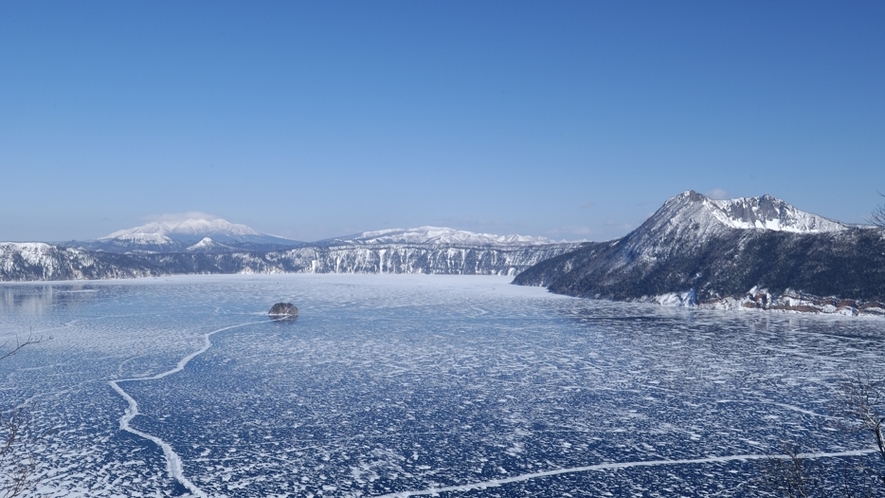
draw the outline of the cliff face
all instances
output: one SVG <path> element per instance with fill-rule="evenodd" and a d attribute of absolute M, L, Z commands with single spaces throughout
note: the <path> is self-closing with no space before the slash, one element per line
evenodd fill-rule
<path fill-rule="evenodd" d="M 687 192 L 670 200 L 635 231 L 616 241 L 592 244 L 533 266 L 516 277 L 515 284 L 545 286 L 554 292 L 576 296 L 621 300 L 645 300 L 714 307 L 757 307 L 786 309 L 802 305 L 826 308 L 843 301 L 846 313 L 878 308 L 877 302 L 885 301 L 885 236 L 880 229 L 851 226 L 799 211 L 780 200 L 768 197 L 722 201 L 711 200 L 694 192 Z"/>
<path fill-rule="evenodd" d="M 299 248 L 283 252 L 268 253 L 268 258 L 285 271 L 294 272 L 339 273 L 402 273 L 514 275 L 542 261 L 577 248 L 580 244 L 550 244 L 535 246 L 474 246 L 381 244 L 377 245 L 320 247 Z"/>

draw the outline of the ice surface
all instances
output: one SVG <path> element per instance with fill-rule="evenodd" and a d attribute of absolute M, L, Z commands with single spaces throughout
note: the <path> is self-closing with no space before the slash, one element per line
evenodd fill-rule
<path fill-rule="evenodd" d="M 37 429 L 55 429 L 34 445 L 40 485 L 31 496 L 308 496 L 605 496 L 711 496 L 758 496 L 754 481 L 760 458 L 780 453 L 785 442 L 797 443 L 820 464 L 864 461 L 870 445 L 865 436 L 834 430 L 833 415 L 841 379 L 880 363 L 884 329 L 880 319 L 732 313 L 581 300 L 552 295 L 538 288 L 510 286 L 506 277 L 409 275 L 285 275 L 193 277 L 107 282 L 0 285 L 0 343 L 32 333 L 49 339 L 0 363 L 2 407 L 28 401 Z M 271 322 L 264 315 L 270 304 L 282 300 L 296 303 L 302 313 L 294 323 Z"/>

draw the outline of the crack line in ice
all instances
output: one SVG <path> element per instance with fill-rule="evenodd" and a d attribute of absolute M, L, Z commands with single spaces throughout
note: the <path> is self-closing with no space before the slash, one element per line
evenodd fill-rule
<path fill-rule="evenodd" d="M 208 495 L 184 476 L 183 464 L 180 457 L 168 443 L 158 437 L 138 430 L 130 426 L 130 421 L 139 415 L 138 405 L 134 398 L 127 393 L 120 387 L 119 382 L 158 380 L 183 370 L 191 360 L 208 350 L 212 344 L 210 339 L 212 335 L 220 332 L 262 322 L 248 322 L 218 329 L 205 334 L 203 347 L 181 359 L 175 367 L 167 371 L 152 376 L 121 379 L 109 381 L 110 386 L 127 401 L 129 406 L 125 409 L 124 414 L 120 419 L 120 429 L 131 433 L 153 442 L 162 449 L 167 463 L 167 470 L 170 476 L 181 484 L 193 495 L 202 498 L 207 498 Z"/>
<path fill-rule="evenodd" d="M 827 418 L 837 418 L 832 416 L 818 413 L 792 405 L 772 401 L 758 400 L 733 400 L 727 399 L 725 400 L 717 400 L 716 403 L 733 403 L 756 404 L 766 404 L 780 407 L 789 410 L 794 411 L 808 415 L 813 416 Z"/>
<path fill-rule="evenodd" d="M 612 470 L 639 467 L 648 467 L 725 462 L 748 460 L 773 459 L 792 459 L 790 455 L 745 454 L 691 459 L 641 461 L 614 463 L 605 463 L 589 466 L 559 469 L 525 474 L 475 483 L 413 491 L 406 491 L 380 495 L 375 498 L 407 498 L 412 496 L 429 495 L 450 492 L 463 492 L 480 490 L 512 483 L 528 481 L 532 479 L 567 474 L 593 471 Z M 823 453 L 799 453 L 796 457 L 809 459 L 860 456 L 877 452 L 879 449 L 870 449 Z"/>

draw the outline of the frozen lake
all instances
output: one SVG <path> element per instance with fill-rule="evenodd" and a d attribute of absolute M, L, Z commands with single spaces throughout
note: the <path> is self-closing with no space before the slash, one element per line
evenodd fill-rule
<path fill-rule="evenodd" d="M 804 316 L 749 311 L 715 312 L 582 300 L 552 295 L 542 289 L 511 286 L 509 277 L 392 275 L 286 275 L 278 276 L 181 277 L 127 281 L 0 285 L 0 335 L 9 345 L 31 333 L 45 340 L 0 363 L 2 407 L 28 405 L 36 430 L 53 430 L 31 446 L 38 463 L 34 496 L 345 496 L 706 496 L 755 496 L 761 456 L 780 453 L 785 443 L 798 443 L 803 451 L 820 455 L 816 465 L 876 463 L 867 436 L 845 433 L 831 417 L 841 380 L 881 365 L 885 326 L 881 319 Z M 302 313 L 293 323 L 271 323 L 264 313 L 279 300 L 294 302 Z"/>

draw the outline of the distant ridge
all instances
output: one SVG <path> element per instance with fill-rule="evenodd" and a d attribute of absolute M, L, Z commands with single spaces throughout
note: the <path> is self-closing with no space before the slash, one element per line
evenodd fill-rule
<path fill-rule="evenodd" d="M 299 247 L 375 246 L 388 245 L 483 247 L 513 248 L 559 244 L 580 244 L 575 242 L 555 241 L 547 238 L 519 235 L 501 235 L 473 232 L 445 227 L 426 226 L 408 229 L 387 229 L 370 231 L 308 243 L 283 238 L 259 232 L 246 225 L 232 223 L 220 218 L 191 218 L 178 221 L 152 222 L 141 226 L 117 231 L 93 241 L 73 241 L 67 245 L 85 249 L 121 253 L 141 254 L 183 252 L 220 252 L 266 250 L 278 250 Z"/>
<path fill-rule="evenodd" d="M 479 245 L 506 246 L 521 246 L 565 243 L 565 241 L 554 241 L 548 238 L 517 235 L 499 235 L 484 233 L 478 233 L 444 227 L 425 226 L 411 229 L 389 229 L 363 232 L 355 235 L 324 240 L 317 243 L 327 245 L 354 244 L 364 245 L 371 244 L 433 244 L 478 246 Z"/>
<path fill-rule="evenodd" d="M 96 241 L 72 242 L 57 246 L 48 244 L 31 245 L 10 243 L 0 245 L 0 280 L 44 280 L 118 278 L 179 274 L 230 273 L 402 273 L 514 275 L 534 264 L 580 247 L 582 243 L 568 242 L 557 243 L 544 238 L 514 235 L 500 236 L 439 227 L 382 230 L 310 243 L 298 242 L 262 234 L 244 225 L 236 225 L 220 219 L 189 219 L 178 222 L 153 223 L 113 233 Z"/>

